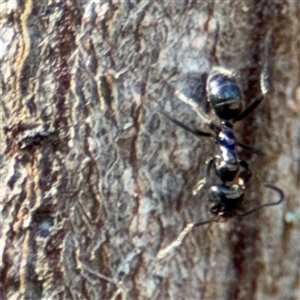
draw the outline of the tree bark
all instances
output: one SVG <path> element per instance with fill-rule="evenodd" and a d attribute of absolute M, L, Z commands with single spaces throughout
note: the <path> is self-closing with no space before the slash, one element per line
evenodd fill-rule
<path fill-rule="evenodd" d="M 4 1 L 1 5 L 1 212 L 1 299 L 279 299 L 297 299 L 299 295 L 299 180 L 300 176 L 299 123 L 299 2 L 251 1 L 47 1 L 27 0 L 23 2 Z M 241 219 L 234 218 L 225 223 L 214 223 L 190 230 L 180 245 L 167 251 L 188 223 L 210 219 L 207 200 L 207 188 L 194 197 L 191 191 L 205 174 L 205 161 L 215 153 L 214 141 L 208 138 L 196 138 L 158 113 L 161 109 L 191 127 L 206 131 L 205 125 L 191 108 L 179 99 L 178 92 L 199 102 L 200 107 L 206 110 L 205 80 L 214 65 L 236 72 L 247 103 L 259 95 L 264 87 L 268 93 L 258 108 L 248 117 L 235 126 L 239 141 L 264 151 L 265 156 L 261 157 L 239 150 L 239 156 L 249 162 L 253 174 L 247 186 L 243 207 L 245 211 L 263 203 L 275 201 L 279 195 L 264 188 L 264 183 L 271 183 L 283 189 L 285 196 L 284 204 L 267 208 Z"/>

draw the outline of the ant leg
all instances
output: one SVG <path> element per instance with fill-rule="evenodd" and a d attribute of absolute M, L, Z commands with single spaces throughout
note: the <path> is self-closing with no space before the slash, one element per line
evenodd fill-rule
<path fill-rule="evenodd" d="M 208 177 L 209 179 L 210 171 L 211 169 L 214 164 L 214 157 L 212 157 L 206 161 L 207 168 L 206 169 L 206 176 L 204 178 L 197 182 L 197 185 L 196 183 L 195 187 L 192 192 L 194 196 L 197 195 L 204 186 L 206 184 Z"/>
<path fill-rule="evenodd" d="M 238 146 L 257 155 L 262 156 L 264 156 L 264 154 L 261 150 L 257 149 L 251 147 L 238 142 L 237 141 L 237 146 Z"/>
<path fill-rule="evenodd" d="M 236 145 L 246 150 L 258 155 L 262 156 L 265 154 L 262 151 L 251 147 L 239 142 L 237 142 Z M 222 130 L 221 128 L 213 123 L 211 123 L 210 122 L 209 127 L 214 132 L 217 137 Z"/>
<path fill-rule="evenodd" d="M 239 116 L 232 121 L 234 122 L 239 121 L 245 118 L 246 117 L 259 105 L 263 98 L 263 96 L 261 96 L 261 97 L 254 100 L 252 104 L 241 113 L 240 116 Z"/>
<path fill-rule="evenodd" d="M 171 117 L 166 113 L 162 111 L 160 111 L 161 114 L 172 122 L 178 126 L 191 133 L 197 136 L 213 137 L 213 134 L 212 134 L 208 132 L 201 131 L 194 129 L 192 129 L 181 122 Z"/>
<path fill-rule="evenodd" d="M 206 124 L 210 124 L 211 122 L 211 120 L 205 116 L 201 109 L 195 101 L 191 98 L 186 97 L 186 96 L 175 88 L 169 83 L 165 80 L 163 81 L 174 90 L 175 90 L 175 93 L 174 93 L 178 98 L 178 99 L 187 104 L 194 110 L 197 114 Z"/>
<path fill-rule="evenodd" d="M 240 171 L 240 176 L 241 178 L 238 179 L 241 179 L 242 178 L 242 181 L 244 181 L 240 184 L 244 185 L 245 185 L 245 184 L 250 178 L 252 174 L 251 170 L 250 169 L 249 165 L 246 161 L 242 160 L 243 161 L 239 161 L 239 165 L 245 170 L 241 172 Z"/>
<path fill-rule="evenodd" d="M 284 199 L 284 195 L 283 191 L 279 188 L 273 185 L 269 184 L 267 184 L 263 185 L 267 188 L 271 189 L 277 192 L 280 196 L 279 200 L 275 202 L 268 203 L 260 205 L 253 209 L 241 214 L 237 214 L 237 216 L 242 217 L 249 215 L 265 207 L 270 206 L 279 205 Z"/>
<path fill-rule="evenodd" d="M 187 126 L 181 122 L 173 118 L 163 111 L 159 111 L 162 115 L 168 119 L 176 125 L 193 134 L 197 136 L 212 137 L 214 135 L 208 132 L 201 131 L 194 129 L 191 128 Z M 242 148 L 251 152 L 257 155 L 263 156 L 264 154 L 262 151 L 243 144 L 238 142 L 237 141 L 237 145 Z M 216 125 L 212 123 L 210 125 L 210 129 L 214 131 L 216 135 L 221 131 L 221 128 Z"/>

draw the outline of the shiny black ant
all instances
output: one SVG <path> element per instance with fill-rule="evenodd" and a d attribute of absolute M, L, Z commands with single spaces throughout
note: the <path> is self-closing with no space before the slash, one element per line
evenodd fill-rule
<path fill-rule="evenodd" d="M 192 106 L 199 116 L 208 124 L 209 128 L 213 133 L 192 129 L 179 121 L 171 117 L 164 112 L 160 112 L 168 119 L 185 130 L 197 136 L 214 137 L 220 153 L 210 158 L 207 162 L 206 177 L 197 184 L 194 194 L 197 194 L 203 187 L 209 178 L 212 167 L 222 183 L 210 187 L 208 199 L 211 205 L 210 208 L 211 213 L 216 217 L 209 220 L 196 223 L 193 223 L 193 227 L 199 226 L 231 217 L 235 215 L 240 216 L 245 216 L 257 211 L 267 206 L 276 205 L 280 204 L 284 198 L 283 191 L 274 185 L 266 184 L 264 186 L 275 191 L 280 195 L 280 199 L 275 202 L 263 204 L 242 214 L 238 214 L 237 211 L 243 201 L 245 192 L 245 185 L 251 176 L 251 172 L 247 162 L 239 159 L 235 148 L 238 146 L 259 155 L 264 155 L 261 151 L 238 142 L 235 137 L 233 127 L 234 123 L 243 119 L 249 115 L 259 105 L 263 98 L 263 96 L 256 99 L 244 110 L 242 93 L 234 76 L 227 70 L 217 68 L 211 72 L 207 80 L 206 88 L 207 98 L 214 112 L 221 122 L 221 127 L 215 124 L 205 117 L 196 103 L 189 99 L 183 97 L 177 93 L 181 100 Z"/>

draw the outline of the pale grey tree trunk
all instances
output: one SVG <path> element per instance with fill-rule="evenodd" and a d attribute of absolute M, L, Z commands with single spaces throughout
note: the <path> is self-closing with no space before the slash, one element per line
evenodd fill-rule
<path fill-rule="evenodd" d="M 299 135 L 299 3 L 294 1 L 41 1 L 1 1 L 1 299 L 260 299 L 297 299 L 299 295 L 299 176 L 300 172 Z M 161 258 L 161 251 L 173 242 L 189 222 L 210 219 L 205 190 L 193 198 L 192 189 L 205 173 L 205 162 L 215 151 L 213 140 L 192 136 L 156 112 L 161 109 L 192 127 L 204 130 L 205 126 L 192 109 L 175 96 L 178 91 L 205 104 L 204 91 L 205 79 L 214 65 L 228 68 L 236 72 L 248 103 L 261 93 L 260 76 L 261 72 L 269 93 L 253 114 L 236 126 L 239 140 L 265 152 L 265 157 L 259 157 L 240 150 L 240 157 L 249 161 L 253 174 L 246 190 L 245 210 L 265 202 L 276 201 L 278 195 L 265 189 L 262 184 L 269 182 L 283 189 L 286 196 L 284 204 L 264 209 L 240 220 L 233 219 L 226 223 L 214 223 L 194 229 L 188 233 L 181 245 Z"/>

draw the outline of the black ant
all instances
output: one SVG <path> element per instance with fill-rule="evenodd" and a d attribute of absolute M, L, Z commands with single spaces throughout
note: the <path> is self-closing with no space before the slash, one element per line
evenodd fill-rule
<path fill-rule="evenodd" d="M 163 112 L 160 112 L 168 119 L 185 130 L 197 136 L 214 137 L 220 152 L 221 153 L 210 158 L 207 162 L 206 177 L 197 184 L 194 194 L 197 194 L 204 185 L 209 177 L 212 166 L 222 183 L 210 187 L 208 199 L 211 204 L 210 210 L 213 215 L 218 217 L 205 221 L 194 223 L 193 227 L 199 226 L 213 222 L 217 222 L 221 218 L 227 219 L 234 215 L 241 216 L 245 216 L 257 211 L 267 206 L 276 205 L 280 204 L 284 198 L 284 194 L 282 190 L 275 186 L 270 184 L 265 184 L 264 186 L 275 191 L 280 195 L 280 199 L 275 202 L 263 204 L 251 210 L 241 214 L 236 212 L 243 201 L 245 192 L 245 185 L 251 176 L 251 172 L 247 162 L 239 159 L 235 148 L 238 146 L 259 155 L 264 155 L 261 151 L 238 142 L 235 137 L 233 129 L 233 123 L 241 120 L 248 116 L 259 105 L 263 98 L 263 96 L 256 99 L 244 110 L 242 93 L 234 76 L 227 70 L 217 68 L 211 72 L 207 80 L 206 88 L 207 98 L 215 114 L 221 121 L 221 127 L 208 120 L 202 113 L 196 103 L 189 99 L 183 98 L 180 94 L 182 100 L 192 106 L 199 116 L 208 124 L 209 128 L 213 133 L 195 130 L 187 126 Z"/>

